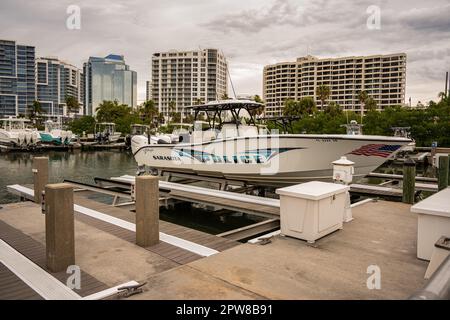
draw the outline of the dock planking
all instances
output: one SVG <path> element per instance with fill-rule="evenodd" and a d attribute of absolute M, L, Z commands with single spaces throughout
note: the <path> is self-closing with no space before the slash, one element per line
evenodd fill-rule
<path fill-rule="evenodd" d="M 209 234 L 172 223 L 160 220 L 160 231 L 167 234 L 205 246 L 218 251 L 223 251 L 236 246 L 241 243 L 226 239 Z M 96 195 L 90 191 L 82 191 L 80 192 L 75 192 L 74 200 L 76 204 L 95 210 L 135 224 L 135 217 L 134 213 L 130 211 L 130 208 L 122 207 L 116 207 L 89 198 Z M 160 244 L 145 248 L 148 250 L 171 260 L 179 264 L 185 264 L 201 258 L 202 257 L 191 252 L 163 242 L 158 243 Z M 76 219 L 103 231 L 107 232 L 124 240 L 135 243 L 135 233 L 81 214 L 75 213 Z"/>
<path fill-rule="evenodd" d="M 17 229 L 0 220 L 0 238 L 7 243 L 24 256 L 37 265 L 48 272 L 58 280 L 65 284 L 70 275 L 64 272 L 52 273 L 46 267 L 46 251 L 44 245 Z M 36 297 L 31 294 L 29 290 L 34 291 L 30 288 L 19 278 L 12 273 L 9 269 L 2 265 L 4 267 L 0 269 L 0 286 L 3 290 L 0 290 L 0 299 L 33 299 Z M 81 289 L 75 289 L 74 291 L 83 297 L 109 288 L 103 283 L 82 270 L 81 271 Z M 13 281 L 13 291 L 6 290 L 4 286 L 9 283 Z"/>
<path fill-rule="evenodd" d="M 0 300 L 44 300 L 41 296 L 32 289 L 23 281 L 5 266 L 4 264 L 0 263 L 0 288 L 1 286 L 0 295 Z"/>

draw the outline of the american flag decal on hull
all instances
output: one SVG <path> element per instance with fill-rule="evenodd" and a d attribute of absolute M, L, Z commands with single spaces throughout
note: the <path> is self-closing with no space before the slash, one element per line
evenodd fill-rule
<path fill-rule="evenodd" d="M 399 145 L 394 145 L 374 144 L 370 144 L 363 146 L 349 153 L 350 154 L 362 156 L 377 156 L 385 158 L 389 157 L 392 153 L 398 150 L 401 146 Z"/>

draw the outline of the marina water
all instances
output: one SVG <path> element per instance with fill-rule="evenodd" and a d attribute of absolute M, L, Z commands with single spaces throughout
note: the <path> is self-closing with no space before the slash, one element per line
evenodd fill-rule
<path fill-rule="evenodd" d="M 108 178 L 127 174 L 133 176 L 136 172 L 136 162 L 130 152 L 101 151 L 82 151 L 76 150 L 72 152 L 63 152 L 53 151 L 32 154 L 20 152 L 16 153 L 0 153 L 0 205 L 19 201 L 18 197 L 8 193 L 6 186 L 14 184 L 24 185 L 33 183 L 32 168 L 33 156 L 44 156 L 49 157 L 49 183 L 63 182 L 65 179 L 94 184 L 94 177 Z M 261 220 L 260 218 L 241 214 L 214 214 L 205 210 L 193 208 L 188 204 L 181 204 L 169 209 L 161 208 L 160 215 L 161 219 L 212 234 L 216 234 L 251 224 Z M 96 195 L 96 200 L 111 203 L 110 195 Z"/>

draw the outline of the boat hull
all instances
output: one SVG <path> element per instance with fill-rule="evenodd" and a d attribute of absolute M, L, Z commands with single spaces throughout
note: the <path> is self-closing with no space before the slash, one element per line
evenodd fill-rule
<path fill-rule="evenodd" d="M 25 130 L 10 131 L 4 130 L 0 130 L 0 144 L 7 147 L 16 147 L 23 148 L 34 147 L 40 143 L 40 137 L 37 131 L 25 129 Z"/>
<path fill-rule="evenodd" d="M 279 186 L 299 183 L 311 180 L 332 180 L 332 162 L 344 156 L 355 163 L 355 177 L 362 177 L 373 171 L 408 144 L 411 140 L 402 138 L 367 136 L 325 135 L 280 135 L 262 136 L 243 137 L 212 141 L 208 143 L 202 143 L 167 145 L 147 145 L 141 135 L 132 138 L 132 149 L 138 165 L 145 165 L 154 169 L 230 179 L 247 181 L 254 184 Z"/>

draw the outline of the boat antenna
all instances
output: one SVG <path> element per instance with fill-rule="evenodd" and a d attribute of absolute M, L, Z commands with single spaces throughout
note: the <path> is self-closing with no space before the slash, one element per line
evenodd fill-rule
<path fill-rule="evenodd" d="M 231 78 L 230 72 L 229 71 L 228 62 L 227 60 L 226 67 L 227 73 L 230 80 L 230 83 L 232 88 L 233 94 L 235 99 L 237 99 L 236 93 L 235 90 L 232 79 Z M 222 53 L 223 55 L 223 52 Z"/>
<path fill-rule="evenodd" d="M 448 89 L 449 77 L 449 73 L 447 70 L 446 74 L 445 89 L 444 94 L 447 98 L 448 96 Z"/>

